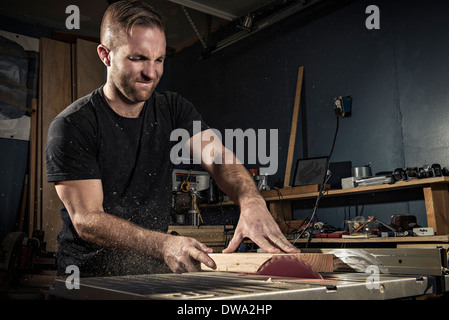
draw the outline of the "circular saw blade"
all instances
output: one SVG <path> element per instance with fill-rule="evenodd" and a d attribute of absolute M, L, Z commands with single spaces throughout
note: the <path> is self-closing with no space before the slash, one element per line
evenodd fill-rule
<path fill-rule="evenodd" d="M 313 269 L 311 265 L 298 257 L 294 256 L 274 256 L 259 267 L 257 274 L 261 275 L 283 277 L 288 277 L 308 279 L 323 279 L 321 275 Z"/>

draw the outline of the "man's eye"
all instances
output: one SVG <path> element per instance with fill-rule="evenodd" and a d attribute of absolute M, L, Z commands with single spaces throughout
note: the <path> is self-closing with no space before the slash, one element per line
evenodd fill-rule
<path fill-rule="evenodd" d="M 129 57 L 129 60 L 132 61 L 140 61 L 144 59 L 141 57 Z"/>

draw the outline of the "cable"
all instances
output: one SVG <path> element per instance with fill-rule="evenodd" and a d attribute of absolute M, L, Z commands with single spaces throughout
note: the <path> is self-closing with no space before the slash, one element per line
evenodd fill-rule
<path fill-rule="evenodd" d="M 182 9 L 184 13 L 192 27 L 199 40 L 202 45 L 204 49 L 207 49 L 207 45 L 203 38 L 202 37 L 198 29 L 192 19 L 187 10 L 184 6 L 181 6 Z"/>
<path fill-rule="evenodd" d="M 295 239 L 293 243 L 294 244 L 304 233 L 310 226 L 311 224 L 313 227 L 313 221 L 315 218 L 317 209 L 321 198 L 324 193 L 323 191 L 324 191 L 325 186 L 331 175 L 331 173 L 329 170 L 330 164 L 330 160 L 332 156 L 335 146 L 337 136 L 339 128 L 339 118 L 340 118 L 339 114 L 336 114 L 336 129 L 335 131 L 333 140 L 331 150 L 327 159 L 326 164 L 326 169 L 325 174 L 323 178 L 323 182 L 321 185 L 312 213 L 311 217 L 308 224 L 306 226 L 301 233 Z M 311 240 L 312 235 L 311 231 L 308 236 L 308 240 L 305 247 L 307 248 Z"/>

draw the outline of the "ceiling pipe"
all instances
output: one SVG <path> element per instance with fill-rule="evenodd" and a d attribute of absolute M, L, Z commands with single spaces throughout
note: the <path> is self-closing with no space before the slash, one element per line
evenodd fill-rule
<path fill-rule="evenodd" d="M 209 55 L 223 49 L 230 45 L 239 41 L 274 24 L 307 8 L 323 0 L 316 0 L 306 1 L 302 0 L 299 2 L 282 9 L 275 13 L 259 21 L 254 23 L 250 31 L 246 30 L 243 30 L 236 33 L 223 40 L 219 41 L 213 48 L 210 48 Z"/>

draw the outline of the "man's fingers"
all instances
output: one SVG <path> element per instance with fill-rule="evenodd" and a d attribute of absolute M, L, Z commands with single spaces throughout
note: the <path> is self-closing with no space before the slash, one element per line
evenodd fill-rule
<path fill-rule="evenodd" d="M 289 253 L 298 253 L 302 251 L 293 245 L 284 237 L 274 237 L 274 239 L 272 241 L 270 238 L 270 240 L 273 244 L 275 246 L 280 249 L 284 252 Z"/>
<path fill-rule="evenodd" d="M 250 236 L 248 237 L 262 249 L 269 253 L 278 253 L 282 252 L 293 253 L 298 253 L 302 251 L 293 245 L 292 245 L 279 230 L 279 232 L 268 233 L 264 234 L 262 233 Z M 245 238 L 241 232 L 236 232 L 230 242 L 227 248 L 226 248 L 221 252 L 226 253 L 231 253 L 235 251 L 243 240 Z"/>
<path fill-rule="evenodd" d="M 239 234 L 234 234 L 233 238 L 231 240 L 228 245 L 228 247 L 223 250 L 222 249 L 222 253 L 231 253 L 235 251 L 243 240 L 243 236 L 242 235 L 238 233 Z"/>
<path fill-rule="evenodd" d="M 208 247 L 204 244 L 200 242 L 198 242 L 199 248 L 201 250 L 204 252 L 208 253 L 212 253 L 213 251 L 213 249 Z"/>
<path fill-rule="evenodd" d="M 264 237 L 262 236 L 254 236 L 252 240 L 262 249 L 269 253 L 280 253 L 281 251 L 282 250 L 271 243 L 273 242 L 271 242 Z"/>
<path fill-rule="evenodd" d="M 214 260 L 205 252 L 202 250 L 200 250 L 195 247 L 191 247 L 189 251 L 189 254 L 191 258 L 195 261 L 196 261 L 200 262 L 194 266 L 194 271 L 200 271 L 201 269 L 199 263 L 201 263 L 205 264 L 208 268 L 216 269 L 216 265 Z M 188 268 L 191 266 L 186 266 L 188 271 L 193 272 Z M 205 247 L 210 251 L 209 248 Z"/>
<path fill-rule="evenodd" d="M 255 243 L 262 249 L 269 253 L 278 253 L 282 252 L 293 253 L 297 253 L 301 252 L 301 250 L 292 245 L 285 237 L 281 237 L 273 236 L 270 238 L 266 238 L 263 236 L 254 236 L 250 239 Z M 222 251 L 224 253 L 231 253 L 235 251 L 243 240 L 243 237 L 240 235 L 234 235 L 227 248 Z"/>

